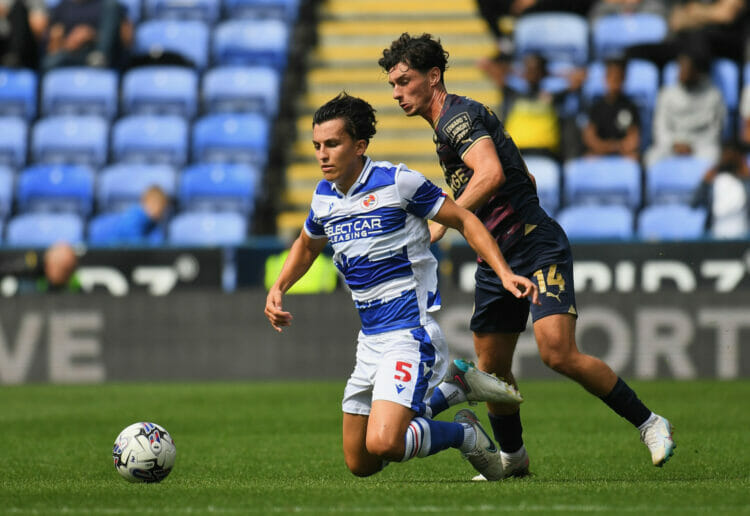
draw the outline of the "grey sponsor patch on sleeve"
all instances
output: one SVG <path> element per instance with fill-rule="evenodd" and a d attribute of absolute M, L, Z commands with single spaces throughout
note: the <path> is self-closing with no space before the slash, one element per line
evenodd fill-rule
<path fill-rule="evenodd" d="M 471 120 L 469 114 L 465 112 L 463 112 L 456 115 L 445 124 L 443 128 L 443 133 L 448 137 L 453 147 L 460 147 L 469 136 L 471 131 Z"/>

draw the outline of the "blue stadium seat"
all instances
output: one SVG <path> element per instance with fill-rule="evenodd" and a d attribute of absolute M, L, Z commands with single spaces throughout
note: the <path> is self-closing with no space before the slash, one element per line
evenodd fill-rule
<path fill-rule="evenodd" d="M 269 121 L 261 115 L 253 113 L 235 115 L 229 114 L 218 114 L 205 116 L 197 121 L 193 127 L 193 161 L 201 162 L 243 163 L 253 165 L 261 169 L 266 165 L 269 141 Z"/>
<path fill-rule="evenodd" d="M 151 186 L 159 186 L 170 198 L 174 196 L 176 189 L 176 172 L 170 165 L 136 164 L 121 163 L 106 168 L 101 171 L 98 179 L 96 197 L 99 211 L 120 211 L 139 201 L 141 194 Z"/>
<path fill-rule="evenodd" d="M 625 82 L 622 89 L 636 102 L 647 106 L 653 109 L 659 90 L 659 71 L 655 64 L 645 60 L 634 59 L 627 62 Z M 601 61 L 597 61 L 590 64 L 588 68 L 586 80 L 583 86 L 583 93 L 588 100 L 605 94 L 605 64 Z"/>
<path fill-rule="evenodd" d="M 81 217 L 73 213 L 27 213 L 13 217 L 8 223 L 6 229 L 6 242 L 9 246 L 20 247 L 32 247 L 45 248 L 57 242 L 63 241 L 72 244 L 82 243 L 84 223 Z"/>
<path fill-rule="evenodd" d="M 534 176 L 537 187 L 537 194 L 542 207 L 549 215 L 554 215 L 560 207 L 560 168 L 555 160 L 545 156 L 529 155 L 525 155 L 524 160 L 530 173 Z"/>
<path fill-rule="evenodd" d="M 188 118 L 194 117 L 197 111 L 197 101 L 198 79 L 196 72 L 188 68 L 176 66 L 147 66 L 131 70 L 124 75 L 122 89 L 122 97 L 123 111 L 128 114 L 167 115 L 177 115 Z"/>
<path fill-rule="evenodd" d="M 589 35 L 588 23 L 585 18 L 574 14 L 561 12 L 552 12 L 548 13 L 537 13 L 525 15 L 518 19 L 515 26 L 514 37 L 517 54 L 521 56 L 530 53 L 538 53 L 542 55 L 549 61 L 560 61 L 584 64 L 588 61 Z"/>
<path fill-rule="evenodd" d="M 645 149 L 651 142 L 652 124 L 654 108 L 659 91 L 660 78 L 657 66 L 649 61 L 635 59 L 628 62 L 625 80 L 623 87 L 624 93 L 629 96 L 639 109 L 641 134 L 641 148 Z M 589 103 L 596 97 L 604 95 L 605 91 L 605 65 L 601 62 L 594 62 L 589 66 L 586 80 L 583 87 L 583 92 L 586 99 Z"/>
<path fill-rule="evenodd" d="M 611 56 L 621 55 L 625 48 L 636 44 L 657 43 L 664 39 L 668 29 L 666 20 L 661 16 L 650 13 L 633 13 L 629 14 L 616 14 L 604 16 L 595 21 L 592 30 L 592 43 L 596 59 L 604 59 Z"/>
<path fill-rule="evenodd" d="M 12 69 L 0 68 L 0 116 L 17 116 L 25 119 L 30 120 L 36 117 L 37 109 L 37 77 L 34 71 L 23 69 Z"/>
<path fill-rule="evenodd" d="M 641 172 L 639 164 L 633 160 L 617 156 L 577 158 L 569 161 L 563 166 L 564 205 L 599 204 L 619 204 L 634 208 L 638 207 L 641 203 Z"/>
<path fill-rule="evenodd" d="M 119 120 L 114 124 L 112 142 L 114 161 L 141 163 L 167 164 L 177 167 L 182 166 L 187 160 L 188 130 L 187 122 L 182 118 L 174 115 L 165 116 L 132 115 Z"/>
<path fill-rule="evenodd" d="M 111 70 L 86 67 L 68 67 L 50 70 L 45 75 L 42 81 L 42 112 L 43 116 L 60 115 L 96 115 L 111 119 L 117 114 L 118 77 L 116 73 Z"/>
<path fill-rule="evenodd" d="M 102 213 L 95 216 L 90 219 L 87 228 L 87 243 L 92 246 L 105 246 L 116 245 L 116 234 L 120 224 L 120 213 Z"/>
<path fill-rule="evenodd" d="M 108 124 L 104 118 L 93 116 L 54 116 L 41 119 L 34 126 L 32 132 L 32 154 L 35 161 L 46 163 L 63 163 L 88 165 L 97 168 L 106 163 L 108 150 Z"/>
<path fill-rule="evenodd" d="M 731 60 L 723 58 L 714 60 L 712 65 L 711 74 L 714 83 L 719 87 L 727 107 L 727 117 L 723 129 L 723 137 L 730 140 L 734 135 L 735 130 L 739 118 L 740 76 L 740 70 L 737 64 Z"/>
<path fill-rule="evenodd" d="M 706 210 L 702 208 L 695 209 L 685 204 L 650 205 L 641 211 L 637 220 L 637 233 L 640 238 L 647 240 L 685 240 L 698 239 L 704 236 L 707 214 Z"/>
<path fill-rule="evenodd" d="M 739 68 L 735 62 L 729 59 L 724 58 L 714 59 L 711 70 L 711 75 L 713 80 L 721 91 L 724 99 L 730 112 L 736 111 L 739 103 L 740 89 L 740 72 Z"/>
<path fill-rule="evenodd" d="M 299 0 L 224 0 L 224 7 L 227 19 L 278 19 L 286 22 L 291 25 L 296 21 L 299 11 Z"/>
<path fill-rule="evenodd" d="M 139 24 L 136 30 L 135 41 L 135 52 L 150 54 L 159 54 L 165 51 L 175 52 L 192 61 L 199 70 L 205 68 L 208 62 L 209 29 L 204 22 L 196 20 L 149 20 Z"/>
<path fill-rule="evenodd" d="M 711 164 L 698 158 L 681 156 L 676 156 L 663 159 L 655 163 L 646 170 L 646 186 L 645 199 L 647 204 L 689 203 L 702 179 Z"/>
<path fill-rule="evenodd" d="M 202 83 L 202 97 L 205 111 L 213 113 L 226 112 L 257 112 L 272 117 L 277 113 L 279 103 L 280 75 L 275 69 L 268 67 L 257 67 L 227 66 L 214 68 L 205 73 Z"/>
<path fill-rule="evenodd" d="M 91 218 L 87 228 L 87 243 L 92 246 L 109 247 L 113 246 L 134 245 L 145 245 L 158 246 L 164 244 L 165 238 L 163 229 L 158 227 L 153 230 L 145 237 L 143 241 L 136 244 L 129 241 L 123 242 L 121 234 L 121 219 L 122 213 L 102 213 Z"/>
<path fill-rule="evenodd" d="M 255 65 L 270 66 L 282 71 L 286 64 L 286 58 L 289 35 L 289 28 L 284 21 L 271 20 L 231 20 L 219 23 L 215 28 L 213 33 L 212 50 L 215 62 L 222 65 Z"/>
<path fill-rule="evenodd" d="M 7 167 L 0 165 L 0 220 L 4 219 L 10 214 L 14 198 L 14 174 L 13 170 Z"/>
<path fill-rule="evenodd" d="M 92 211 L 94 196 L 94 173 L 90 168 L 78 165 L 48 165 L 40 164 L 25 169 L 19 176 L 16 198 L 20 212 L 39 211 L 54 211 L 73 212 L 83 216 L 87 215 Z"/>
<path fill-rule="evenodd" d="M 119 2 L 125 9 L 125 14 L 128 20 L 130 20 L 134 25 L 141 21 L 142 10 L 141 7 L 141 0 L 119 0 Z"/>
<path fill-rule="evenodd" d="M 555 75 L 551 75 L 542 79 L 540 83 L 540 89 L 545 92 L 547 92 L 554 95 L 555 94 L 563 92 L 570 89 L 570 80 L 566 77 Z"/>
<path fill-rule="evenodd" d="M 174 245 L 203 246 L 238 245 L 246 240 L 247 222 L 244 216 L 235 212 L 201 212 L 183 212 L 175 216 L 169 223 L 168 236 L 168 243 Z"/>
<path fill-rule="evenodd" d="M 220 13 L 220 0 L 144 0 L 146 15 L 150 18 L 166 19 L 199 20 L 211 24 L 218 20 Z"/>
<path fill-rule="evenodd" d="M 21 118 L 10 116 L 12 117 L 0 117 L 0 163 L 15 168 L 20 168 L 26 163 L 26 159 L 28 144 L 28 127 L 25 121 Z"/>
<path fill-rule="evenodd" d="M 624 240 L 632 238 L 633 234 L 633 213 L 628 207 L 617 205 L 610 206 L 600 205 L 581 205 L 579 206 L 572 206 L 562 209 L 558 214 L 556 218 L 571 240 L 603 239 Z"/>
<path fill-rule="evenodd" d="M 237 164 L 197 164 L 187 168 L 182 172 L 178 197 L 180 209 L 185 210 L 235 211 L 247 214 L 253 212 L 255 192 L 259 174 L 258 170 L 247 165 Z"/>

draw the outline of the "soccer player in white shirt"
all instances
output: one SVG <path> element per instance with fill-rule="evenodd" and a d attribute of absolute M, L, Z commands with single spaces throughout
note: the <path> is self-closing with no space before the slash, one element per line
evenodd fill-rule
<path fill-rule="evenodd" d="M 503 478 L 500 452 L 469 409 L 460 410 L 452 422 L 432 421 L 427 400 L 448 369 L 448 351 L 443 333 L 428 313 L 439 308 L 440 298 L 437 288 L 437 262 L 429 250 L 430 240 L 427 218 L 458 230 L 503 281 L 504 286 L 519 297 L 528 297 L 536 304 L 539 291 L 531 281 L 512 272 L 485 226 L 470 212 L 457 206 L 441 189 L 404 165 L 372 161 L 364 154 L 375 131 L 374 109 L 365 101 L 343 93 L 322 106 L 313 116 L 313 144 L 323 175 L 313 197 L 310 213 L 277 279 L 268 294 L 264 313 L 277 331 L 291 324 L 292 315 L 282 309 L 282 295 L 304 274 L 329 241 L 334 249 L 334 260 L 350 288 L 362 322 L 357 344 L 356 367 L 346 385 L 343 402 L 343 443 L 346 464 L 353 474 L 364 477 L 379 472 L 387 462 L 427 456 L 451 447 L 458 448 L 476 469 L 491 481 Z"/>

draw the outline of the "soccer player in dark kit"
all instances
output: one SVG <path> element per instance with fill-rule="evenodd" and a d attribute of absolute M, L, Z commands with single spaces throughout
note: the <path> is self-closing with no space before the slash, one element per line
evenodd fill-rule
<path fill-rule="evenodd" d="M 537 284 L 541 303 L 537 306 L 510 294 L 487 264 L 480 260 L 476 271 L 475 306 L 471 324 L 479 369 L 516 383 L 511 370 L 512 358 L 520 332 L 524 331 L 530 311 L 541 359 L 548 367 L 576 381 L 640 430 L 641 440 L 649 448 L 654 466 L 663 466 L 675 449 L 670 422 L 647 408 L 630 387 L 603 361 L 579 351 L 575 340 L 576 308 L 573 285 L 573 264 L 570 246 L 563 230 L 539 205 L 534 179 L 511 137 L 492 110 L 469 98 L 448 93 L 444 81 L 448 55 L 439 40 L 426 33 L 416 38 L 405 32 L 384 51 L 378 63 L 388 75 L 394 98 L 407 116 L 421 116 L 433 127 L 439 161 L 457 204 L 474 212 L 494 237 L 512 269 Z M 490 423 L 501 448 L 505 477 L 528 475 L 529 459 L 523 443 L 519 405 L 504 403 L 488 403 Z M 455 403 L 456 382 L 442 382 L 429 401 L 434 415 Z M 438 241 L 447 230 L 443 225 L 432 224 L 431 241 Z"/>

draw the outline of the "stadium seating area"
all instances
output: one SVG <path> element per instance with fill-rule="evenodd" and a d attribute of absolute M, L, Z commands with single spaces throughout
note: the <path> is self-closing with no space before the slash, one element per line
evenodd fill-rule
<path fill-rule="evenodd" d="M 134 67 L 120 73 L 109 69 L 78 67 L 55 69 L 43 75 L 31 70 L 0 69 L 0 245 L 23 246 L 43 234 L 55 235 L 55 224 L 64 225 L 76 241 L 103 242 L 113 214 L 136 202 L 146 187 L 156 184 L 175 200 L 159 244 L 212 241 L 199 236 L 219 220 L 242 218 L 242 223 L 226 222 L 232 229 L 216 241 L 241 243 L 253 226 L 281 103 L 282 80 L 288 67 L 292 37 L 304 0 L 121 0 L 135 26 L 133 53 L 156 55 L 168 51 L 180 54 L 194 66 L 163 64 Z M 378 135 L 371 146 L 374 157 L 407 163 L 442 185 L 428 128 L 403 117 L 376 68 L 376 56 L 400 30 L 427 31 L 440 36 L 450 53 L 449 88 L 493 106 L 498 93 L 476 69 L 476 59 L 496 50 L 477 14 L 474 0 L 463 0 L 437 5 L 427 14 L 419 2 L 364 2 L 333 0 L 322 4 L 317 48 L 299 49 L 310 53 L 307 95 L 299 100 L 298 141 L 287 149 L 293 161 L 279 182 L 287 186 L 283 195 L 265 192 L 266 202 L 275 203 L 267 218 L 279 211 L 277 226 L 281 235 L 295 234 L 307 214 L 309 194 L 320 175 L 309 151 L 309 115 L 319 105 L 344 89 L 369 100 L 378 111 Z M 546 156 L 526 154 L 526 160 L 537 181 L 542 207 L 559 218 L 573 238 L 664 239 L 704 237 L 703 229 L 695 230 L 707 213 L 687 207 L 691 196 L 709 164 L 690 158 L 668 159 L 649 167 L 621 158 L 580 158 L 559 162 Z M 553 75 L 574 65 L 587 67 L 581 103 L 570 106 L 574 114 L 604 90 L 603 58 L 632 44 L 661 41 L 667 32 L 664 20 L 654 15 L 610 16 L 594 22 L 569 13 L 539 13 L 518 18 L 515 30 L 516 55 L 537 51 L 548 57 Z M 660 87 L 677 79 L 674 63 L 661 70 L 647 60 L 629 62 L 625 88 L 640 110 L 643 147 L 649 143 L 653 111 Z M 730 115 L 724 130 L 727 138 L 737 129 L 740 86 L 750 83 L 750 64 L 741 70 L 732 60 L 716 59 L 711 74 L 722 92 Z M 567 86 L 563 73 L 546 78 L 543 88 L 559 92 Z M 670 216 L 684 217 L 686 227 L 677 227 Z M 37 231 L 14 231 L 37 223 Z"/>
<path fill-rule="evenodd" d="M 571 239 L 618 239 L 673 240 L 696 239 L 705 237 L 706 209 L 691 209 L 690 202 L 703 176 L 713 164 L 689 157 L 666 158 L 649 166 L 621 157 L 597 157 L 568 159 L 564 164 L 542 156 L 528 156 L 529 170 L 541 178 L 539 183 L 542 205 L 561 222 Z M 592 22 L 574 14 L 558 13 L 538 13 L 520 17 L 515 30 L 515 44 L 517 53 L 538 52 L 548 59 L 551 72 L 568 69 L 572 66 L 584 66 L 587 70 L 582 96 L 584 105 L 604 92 L 604 58 L 620 54 L 630 45 L 661 42 L 667 35 L 667 23 L 661 16 L 643 13 L 605 16 Z M 651 61 L 635 59 L 628 62 L 624 90 L 640 110 L 642 150 L 651 143 L 653 114 L 660 88 L 677 81 L 677 63 L 669 62 L 662 71 Z M 736 137 L 740 91 L 743 84 L 750 84 L 750 77 L 733 61 L 717 57 L 711 64 L 711 78 L 723 95 L 728 114 L 724 128 L 724 139 L 730 140 Z M 541 86 L 553 93 L 566 87 L 563 76 L 551 77 Z"/>
<path fill-rule="evenodd" d="M 560 164 L 547 157 L 531 156 L 527 158 L 531 172 L 540 176 L 540 197 L 545 208 L 557 217 L 572 239 L 624 239 L 639 238 L 648 240 L 693 239 L 703 238 L 707 213 L 704 209 L 692 209 L 689 204 L 703 176 L 713 164 L 689 157 L 668 158 L 646 167 L 635 161 L 617 157 L 575 158 Z M 537 51 L 549 60 L 551 70 L 563 70 L 572 66 L 584 66 L 588 70 L 583 89 L 583 103 L 587 103 L 604 92 L 604 58 L 621 53 L 629 45 L 661 42 L 667 36 L 667 23 L 661 16 L 645 13 L 606 16 L 591 22 L 575 14 L 537 13 L 520 18 L 515 30 L 516 51 L 520 54 Z M 675 62 L 668 63 L 661 72 L 653 62 L 635 59 L 628 63 L 624 90 L 639 108 L 643 150 L 651 141 L 653 113 L 660 87 L 676 82 L 677 66 Z M 738 125 L 738 104 L 742 85 L 750 83 L 746 74 L 731 60 L 719 58 L 712 61 L 711 78 L 722 93 L 728 113 L 723 135 L 728 140 L 734 138 Z M 557 76 L 542 86 L 552 92 L 565 89 L 564 78 Z"/>
<path fill-rule="evenodd" d="M 106 242 L 108 227 L 115 223 L 114 214 L 137 202 L 143 190 L 158 184 L 175 202 L 161 239 L 151 244 L 235 244 L 244 242 L 252 225 L 256 196 L 269 156 L 272 128 L 279 109 L 281 85 L 287 65 L 290 42 L 299 11 L 300 0 L 128 0 L 123 2 L 135 29 L 133 55 L 157 55 L 167 50 L 181 55 L 191 66 L 153 64 L 130 68 L 120 73 L 114 70 L 88 67 L 56 68 L 44 74 L 24 69 L 0 69 L 0 246 L 45 246 L 59 239 L 94 244 Z"/>
<path fill-rule="evenodd" d="M 378 112 L 378 133 L 368 151 L 376 158 L 406 163 L 445 188 L 431 141 L 432 132 L 418 121 L 404 117 L 375 65 L 378 55 L 402 29 L 413 33 L 428 32 L 439 37 L 450 55 L 445 84 L 450 92 L 469 96 L 494 108 L 502 101 L 495 84 L 477 71 L 477 59 L 498 52 L 484 24 L 477 22 L 476 2 L 463 0 L 437 5 L 428 12 L 420 12 L 418 25 L 413 18 L 424 3 L 406 0 L 394 8 L 395 2 L 364 2 L 354 5 L 341 0 L 325 2 L 319 28 L 319 47 L 314 54 L 308 80 L 307 113 L 300 114 L 295 161 L 287 171 L 287 189 L 278 228 L 290 235 L 298 231 L 308 211 L 309 193 L 320 176 L 309 151 L 309 115 L 315 108 L 343 89 L 367 99 Z M 647 167 L 642 162 L 616 157 L 557 159 L 527 151 L 523 152 L 530 171 L 535 175 L 541 204 L 552 215 L 558 217 L 573 239 L 681 239 L 705 237 L 706 211 L 688 208 L 693 194 L 711 164 L 693 158 L 671 158 Z M 514 30 L 515 64 L 511 69 L 520 72 L 520 61 L 525 53 L 538 52 L 547 58 L 550 75 L 542 82 L 542 89 L 554 93 L 568 89 L 567 71 L 580 66 L 588 72 L 579 95 L 564 104 L 565 116 L 579 118 L 591 101 L 605 92 L 605 59 L 633 44 L 661 42 L 667 35 L 667 21 L 654 14 L 611 15 L 593 20 L 572 13 L 552 12 L 528 14 L 516 19 Z M 624 89 L 640 111 L 642 152 L 652 143 L 653 114 L 660 88 L 676 81 L 676 63 L 669 63 L 662 71 L 656 64 L 643 58 L 628 62 Z M 729 114 L 724 131 L 726 140 L 735 135 L 738 127 L 738 105 L 742 86 L 750 83 L 750 64 L 743 71 L 734 61 L 718 58 L 712 62 L 711 77 L 723 95 Z M 519 73 L 505 79 L 520 91 L 525 84 Z M 684 231 L 675 231 L 680 223 L 665 217 L 684 217 Z"/>
<path fill-rule="evenodd" d="M 603 239 L 683 240 L 703 238 L 707 213 L 702 209 L 691 209 L 690 204 L 694 192 L 710 164 L 697 159 L 688 157 L 678 157 L 661 160 L 643 171 L 639 163 L 626 158 L 610 156 L 572 159 L 561 167 L 551 157 L 531 156 L 526 159 L 528 167 L 535 175 L 541 203 L 547 212 L 555 216 L 572 240 Z"/>

